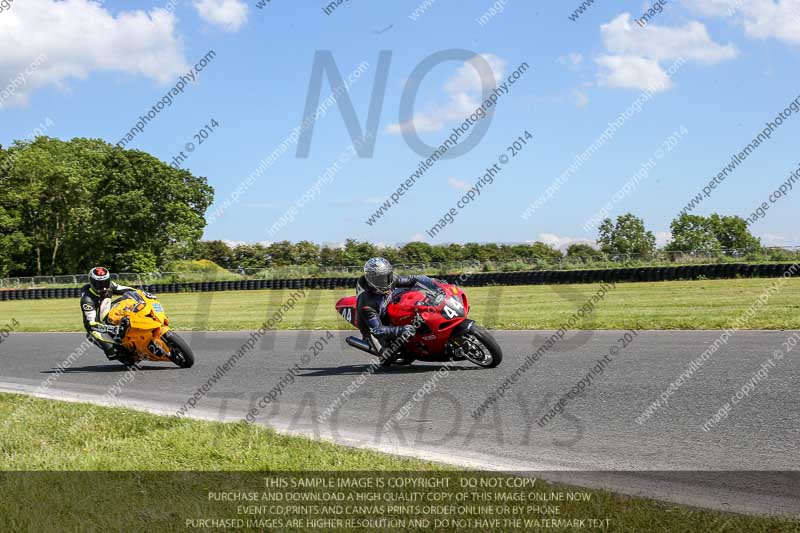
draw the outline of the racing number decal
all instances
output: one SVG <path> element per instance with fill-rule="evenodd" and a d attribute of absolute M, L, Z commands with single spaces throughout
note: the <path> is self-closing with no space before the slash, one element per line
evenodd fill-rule
<path fill-rule="evenodd" d="M 154 342 L 152 340 L 148 346 L 148 349 L 155 355 L 161 357 L 167 356 L 168 354 L 163 351 L 160 346 L 159 346 Z"/>
<path fill-rule="evenodd" d="M 352 322 L 352 308 L 347 307 L 342 309 L 341 313 L 343 318 L 348 322 Z"/>
<path fill-rule="evenodd" d="M 462 303 L 455 297 L 452 297 L 448 299 L 447 303 L 443 309 L 443 312 L 448 319 L 452 319 L 462 315 L 464 308 Z"/>

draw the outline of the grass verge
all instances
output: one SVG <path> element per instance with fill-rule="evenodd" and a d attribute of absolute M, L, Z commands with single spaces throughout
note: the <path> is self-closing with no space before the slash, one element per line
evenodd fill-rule
<path fill-rule="evenodd" d="M 647 329 L 722 329 L 747 310 L 775 279 L 739 279 L 617 284 L 589 318 L 581 321 L 577 327 L 583 329 L 628 329 L 638 325 Z M 599 285 L 573 285 L 469 287 L 465 289 L 472 306 L 471 318 L 489 327 L 499 329 L 556 329 L 598 289 Z M 289 298 L 290 290 L 266 290 L 171 294 L 160 295 L 172 323 L 178 330 L 255 330 Z M 19 331 L 78 331 L 82 329 L 78 299 L 0 301 L 0 315 L 20 321 Z M 335 312 L 334 305 L 339 298 L 355 293 L 348 290 L 313 290 L 289 313 L 280 325 L 280 329 L 351 329 Z M 747 326 L 752 329 L 800 329 L 800 279 L 790 279 L 780 292 L 771 295 L 768 303 Z"/>
<path fill-rule="evenodd" d="M 265 472 L 322 472 L 354 475 L 360 471 L 389 473 L 393 475 L 460 476 L 470 474 L 453 468 L 279 434 L 269 429 L 242 423 L 227 424 L 157 416 L 131 410 L 44 400 L 20 395 L 0 394 L 0 419 L 2 423 L 0 489 L 5 496 L 0 500 L 0 529 L 17 531 L 112 530 L 184 530 L 189 516 L 236 517 L 246 503 L 233 501 L 212 502 L 211 492 L 264 489 Z M 537 481 L 527 492 L 577 491 L 588 495 L 585 501 L 560 503 L 559 519 L 593 518 L 610 520 L 610 530 L 643 531 L 796 531 L 796 522 L 775 518 L 749 517 L 705 511 L 592 490 L 576 489 Z M 364 517 L 374 517 L 375 510 L 364 508 Z M 80 431 L 73 426 L 80 419 Z M 463 490 L 451 484 L 455 493 Z M 387 509 L 380 516 L 391 517 Z"/>

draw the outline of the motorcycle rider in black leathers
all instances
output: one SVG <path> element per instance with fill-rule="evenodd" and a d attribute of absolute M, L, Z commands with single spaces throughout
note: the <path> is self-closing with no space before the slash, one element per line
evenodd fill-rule
<path fill-rule="evenodd" d="M 99 266 L 92 269 L 89 274 L 89 283 L 82 287 L 80 300 L 83 322 L 89 340 L 102 349 L 108 359 L 115 359 L 117 355 L 117 349 L 122 331 L 121 327 L 107 325 L 103 323 L 106 314 L 110 306 L 110 298 L 114 295 L 120 295 L 135 289 L 117 284 L 111 280 L 111 274 L 108 269 Z"/>
<path fill-rule="evenodd" d="M 395 276 L 390 262 L 384 258 L 378 257 L 367 261 L 364 267 L 364 275 L 357 280 L 357 301 L 356 308 L 358 324 L 364 339 L 376 346 L 387 364 L 402 358 L 402 346 L 396 346 L 391 342 L 400 339 L 407 339 L 414 335 L 416 328 L 410 325 L 402 326 L 392 326 L 384 324 L 385 313 L 391 292 L 396 287 L 411 287 L 419 281 L 429 279 L 425 276 Z M 394 348 L 393 353 L 385 353 L 390 347 Z"/>

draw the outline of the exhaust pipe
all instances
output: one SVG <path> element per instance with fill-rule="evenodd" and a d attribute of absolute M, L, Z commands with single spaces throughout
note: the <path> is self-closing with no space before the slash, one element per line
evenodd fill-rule
<path fill-rule="evenodd" d="M 352 336 L 348 336 L 345 340 L 348 345 L 355 348 L 363 351 L 372 355 L 376 355 L 372 348 L 370 344 L 362 339 Z"/>

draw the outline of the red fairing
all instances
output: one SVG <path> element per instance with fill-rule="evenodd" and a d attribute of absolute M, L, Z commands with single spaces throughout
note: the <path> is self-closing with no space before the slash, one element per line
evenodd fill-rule
<path fill-rule="evenodd" d="M 357 315 L 356 310 L 357 300 L 357 296 L 350 296 L 348 297 L 344 297 L 337 301 L 336 306 L 336 311 L 348 322 L 355 327 L 358 327 L 357 322 Z"/>
<path fill-rule="evenodd" d="M 417 306 L 425 297 L 421 292 L 415 291 L 409 291 L 401 294 L 397 299 L 397 304 L 393 301 L 387 307 L 387 314 L 390 324 L 398 326 L 407 325 L 412 323 L 416 314 Z"/>

